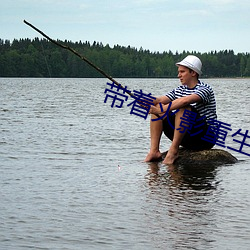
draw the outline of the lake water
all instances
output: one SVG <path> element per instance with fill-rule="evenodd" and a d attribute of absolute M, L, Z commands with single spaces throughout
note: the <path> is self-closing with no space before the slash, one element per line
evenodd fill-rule
<path fill-rule="evenodd" d="M 107 79 L 1 79 L 0 80 L 0 198 L 0 249 L 66 249 L 197 249 L 250 249 L 250 156 L 224 148 L 238 158 L 240 162 L 230 165 L 198 167 L 192 166 L 182 167 L 143 163 L 149 148 L 149 121 L 135 115 L 130 115 L 131 107 L 127 107 L 131 97 L 122 109 L 111 108 L 111 99 L 104 103 L 106 83 Z M 225 145 L 238 149 L 241 145 L 233 140 L 232 134 L 242 128 L 242 133 L 249 129 L 250 117 L 250 79 L 208 79 L 204 81 L 213 87 L 217 98 L 218 120 L 230 124 L 232 129 L 228 134 Z M 155 95 L 161 95 L 179 85 L 178 79 L 117 79 L 131 90 L 138 90 Z M 171 143 L 166 138 L 161 145 L 162 151 L 166 151 Z M 245 145 L 242 150 L 250 154 L 249 146 Z M 234 138 L 241 140 L 240 136 Z"/>

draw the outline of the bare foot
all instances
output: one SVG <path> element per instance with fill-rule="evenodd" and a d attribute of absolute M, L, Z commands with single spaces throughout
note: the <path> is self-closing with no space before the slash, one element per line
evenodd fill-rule
<path fill-rule="evenodd" d="M 152 152 L 150 151 L 146 157 L 144 161 L 144 162 L 148 162 L 155 161 L 161 159 L 162 155 L 160 152 L 161 151 Z"/>
<path fill-rule="evenodd" d="M 170 165 L 174 163 L 174 162 L 178 157 L 179 156 L 178 151 L 169 150 L 165 158 L 162 163 L 165 164 Z"/>

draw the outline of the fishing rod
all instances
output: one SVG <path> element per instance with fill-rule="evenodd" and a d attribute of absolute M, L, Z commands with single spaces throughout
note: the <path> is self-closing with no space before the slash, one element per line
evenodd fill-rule
<path fill-rule="evenodd" d="M 72 48 L 68 46 L 66 46 L 51 38 L 43 32 L 30 23 L 25 20 L 24 19 L 24 23 L 29 26 L 35 30 L 51 42 L 60 47 L 64 49 L 68 50 L 90 65 L 92 67 L 96 69 L 97 71 L 110 80 L 115 84 L 121 88 L 125 92 L 131 96 L 134 97 L 134 95 L 119 83 L 113 78 L 101 69 L 95 65 L 89 60 L 84 56 L 79 54 L 77 51 Z"/>
<path fill-rule="evenodd" d="M 77 51 L 70 47 L 62 44 L 55 40 L 51 38 L 43 32 L 30 23 L 25 20 L 24 19 L 24 23 L 32 28 L 43 36 L 51 42 L 56 45 L 64 49 L 68 50 L 90 65 L 92 67 L 95 69 L 104 76 L 110 80 L 120 88 L 123 89 L 124 93 L 126 93 L 132 97 L 133 97 L 136 99 L 137 99 L 134 94 L 131 93 L 131 91 L 127 90 L 127 88 L 123 86 L 119 83 L 113 78 L 101 69 L 95 65 L 88 59 L 84 56 L 79 54 Z M 145 107 L 145 102 L 148 103 L 146 102 L 148 101 L 142 99 L 138 100 L 139 105 Z M 160 116 L 156 114 L 157 118 L 158 117 Z M 146 107 L 148 106 L 146 103 Z"/>

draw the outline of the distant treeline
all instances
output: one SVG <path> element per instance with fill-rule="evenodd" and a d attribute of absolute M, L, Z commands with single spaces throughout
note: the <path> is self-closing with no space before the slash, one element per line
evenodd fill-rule
<path fill-rule="evenodd" d="M 128 46 L 128 47 L 117 45 L 112 48 L 108 45 L 104 45 L 98 42 L 91 44 L 88 41 L 84 42 L 58 41 L 76 50 L 78 53 L 83 55 L 100 68 L 113 77 L 177 77 L 177 70 L 175 63 L 183 59 L 186 55 L 191 54 L 197 55 L 203 61 L 203 77 L 250 77 L 250 53 L 241 53 L 235 54 L 233 50 L 213 51 L 207 53 L 191 52 L 186 51 L 174 53 L 171 51 L 160 53 Z M 93 69 L 86 63 L 67 50 L 65 50 L 44 39 L 34 38 L 36 39 L 14 39 L 13 41 L 0 39 L 0 77 L 77 77 L 101 77 L 100 73 Z"/>

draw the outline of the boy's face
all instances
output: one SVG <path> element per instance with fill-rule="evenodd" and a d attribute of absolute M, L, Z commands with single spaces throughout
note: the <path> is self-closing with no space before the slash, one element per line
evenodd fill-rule
<path fill-rule="evenodd" d="M 180 81 L 183 85 L 187 85 L 192 82 L 194 78 L 196 75 L 196 73 L 188 68 L 184 66 L 180 66 L 182 65 L 178 66 L 178 77 L 180 80 Z"/>

